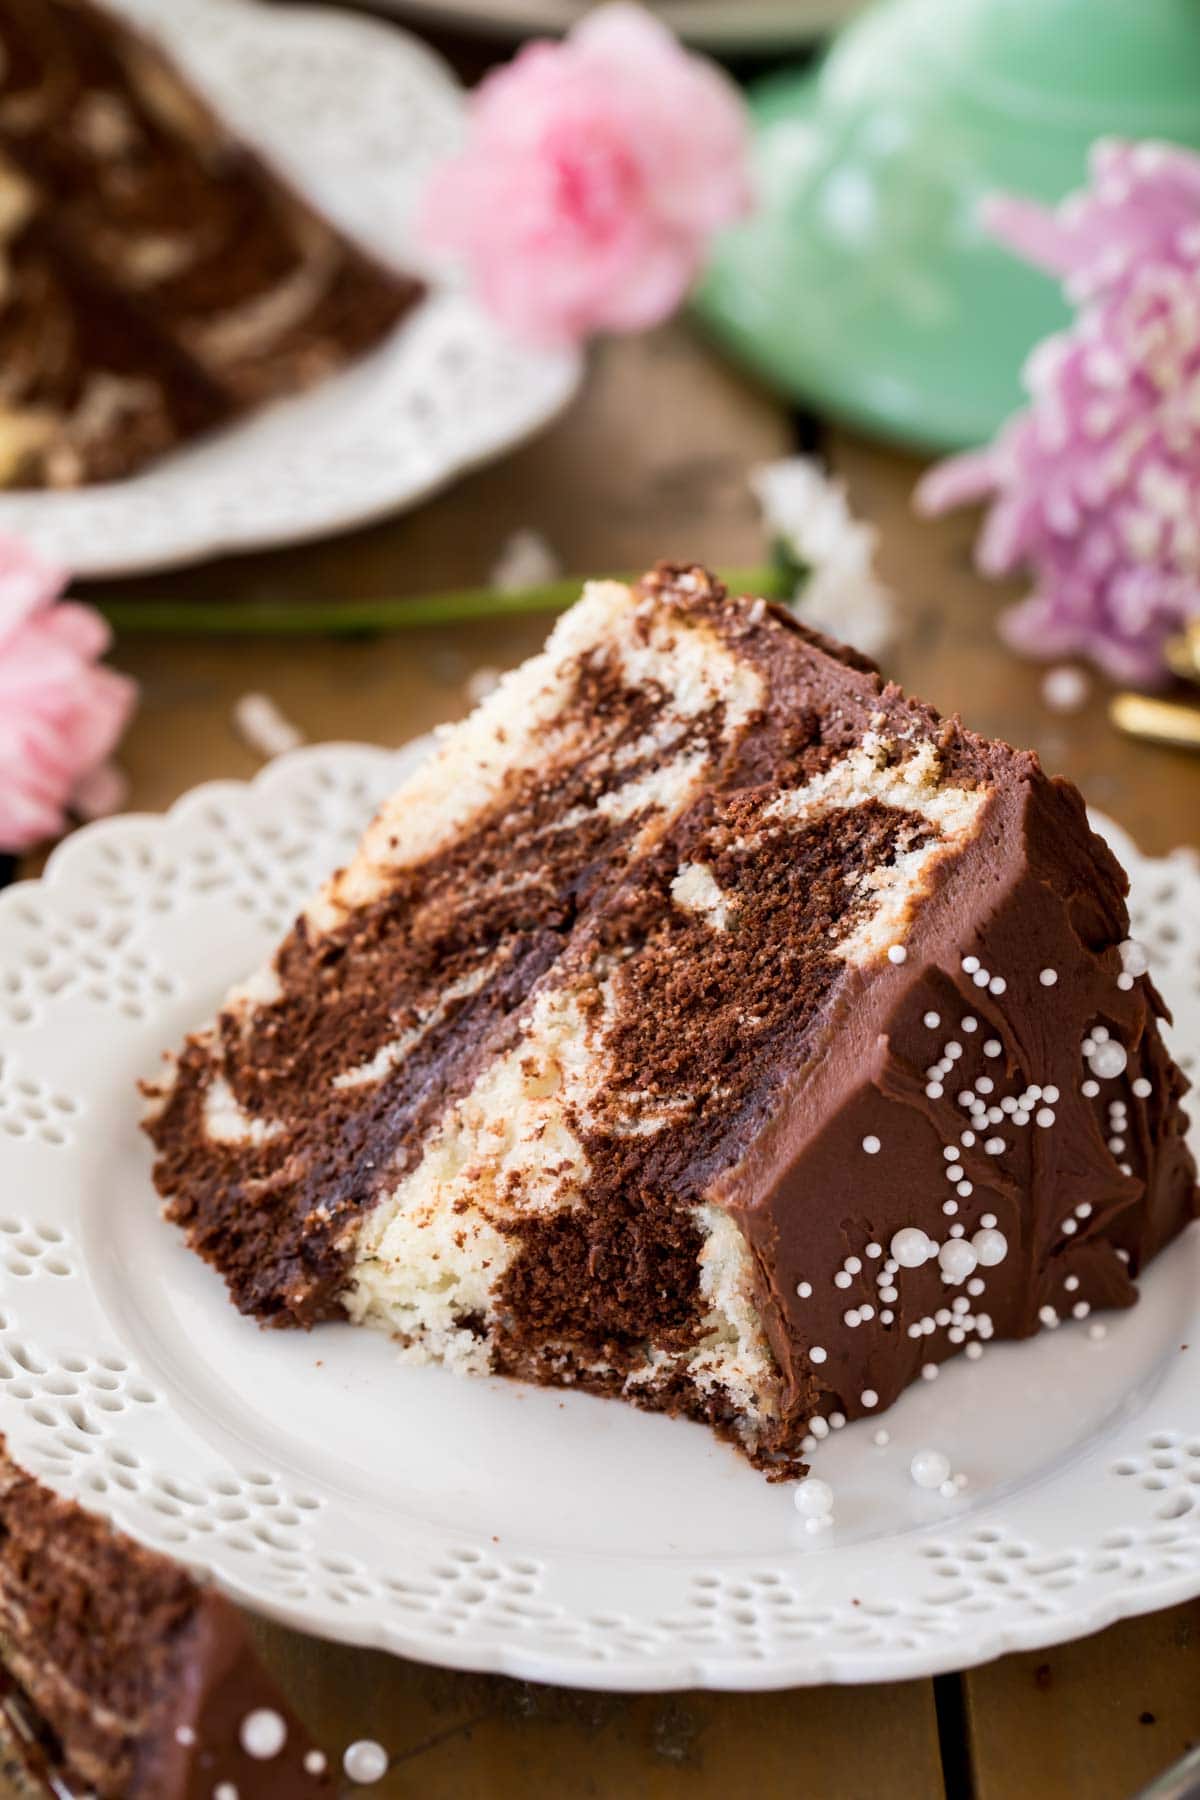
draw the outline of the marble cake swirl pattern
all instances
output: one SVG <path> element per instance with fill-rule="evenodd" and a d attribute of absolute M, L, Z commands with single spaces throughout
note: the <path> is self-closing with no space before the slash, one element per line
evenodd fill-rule
<path fill-rule="evenodd" d="M 757 1542 L 748 1530 L 706 1551 L 637 1551 L 594 1551 L 538 1515 L 532 1486 L 527 1530 L 464 1531 L 414 1492 L 386 1548 L 363 1525 L 362 1505 L 330 1472 L 303 1476 L 177 1401 L 170 1368 L 151 1366 L 109 1306 L 98 1217 L 110 1138 L 128 1094 L 127 1069 L 151 1062 L 160 1044 L 240 966 L 249 966 L 324 871 L 343 859 L 373 808 L 423 752 L 420 744 L 398 754 L 345 745 L 302 750 L 272 765 L 252 784 L 217 783 L 195 791 L 164 818 L 122 818 L 83 830 L 57 852 L 43 878 L 0 895 L 0 1425 L 30 1469 L 143 1539 L 214 1575 L 234 1597 L 311 1630 L 441 1662 L 594 1686 L 661 1688 L 692 1684 L 750 1687 L 914 1676 L 1065 1638 L 1200 1592 L 1200 1392 L 1183 1355 L 1164 1356 L 1079 1448 L 1032 1481 L 993 1484 L 873 1535 L 805 1541 L 786 1490 L 775 1495 L 787 1523 Z M 1200 1065 L 1200 867 L 1188 855 L 1146 860 L 1114 826 L 1103 827 L 1132 876 L 1132 925 L 1177 1016 L 1171 1045 L 1194 1080 Z M 1189 1340 L 1198 1342 L 1195 1229 L 1160 1260 Z M 1052 1369 L 1074 1343 L 1063 1331 L 1010 1353 Z M 716 1451 L 713 1481 L 729 1479 L 728 1451 Z M 988 1363 L 956 1369 L 954 1379 L 980 1380 Z M 866 1423 L 839 1438 L 870 1443 Z M 1085 1357 L 1087 1324 L 1072 1329 Z M 211 1308 L 227 1304 L 214 1279 Z M 315 1340 L 293 1340 L 311 1360 Z"/>

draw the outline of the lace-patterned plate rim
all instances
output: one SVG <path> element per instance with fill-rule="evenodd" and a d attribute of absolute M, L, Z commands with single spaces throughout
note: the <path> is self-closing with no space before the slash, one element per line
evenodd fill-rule
<path fill-rule="evenodd" d="M 0 529 L 17 533 L 82 576 L 117 576 L 181 565 L 220 554 L 302 542 L 364 524 L 414 505 L 470 470 L 522 442 L 557 416 L 578 388 L 583 363 L 575 353 L 532 350 L 506 337 L 467 296 L 441 283 L 412 244 L 411 212 L 427 170 L 458 141 L 463 100 L 455 79 L 431 50 L 396 25 L 319 5 L 269 8 L 248 0 L 113 0 L 134 22 L 155 32 L 229 120 L 347 230 L 387 260 L 422 270 L 434 284 L 423 302 L 378 349 L 309 392 L 276 403 L 122 481 L 62 492 L 0 492 Z"/>
<path fill-rule="evenodd" d="M 770 1487 L 700 1429 L 594 1399 L 398 1366 L 385 1338 L 337 1326 L 306 1337 L 258 1331 L 232 1311 L 219 1284 L 157 1219 L 132 1084 L 267 951 L 308 890 L 347 855 L 372 808 L 429 747 L 425 740 L 395 753 L 352 744 L 309 747 L 268 766 L 252 783 L 210 782 L 162 816 L 130 815 L 83 829 L 55 852 L 43 877 L 0 894 L 0 1428 L 34 1472 L 220 1583 L 236 1600 L 301 1629 L 440 1663 L 589 1687 L 661 1689 L 692 1685 L 743 1688 L 917 1677 L 1066 1639 L 1200 1592 L 1200 1389 L 1182 1345 L 1200 1346 L 1200 1232 L 1189 1232 L 1144 1278 L 1144 1301 L 1093 1341 L 1082 1323 L 945 1368 L 877 1422 L 832 1433 L 815 1460 L 837 1495 L 834 1531 L 807 1538 L 788 1490 Z M 1173 1045 L 1194 1070 L 1200 1050 L 1200 868 L 1190 855 L 1148 859 L 1108 826 L 1131 873 L 1134 926 L 1177 1017 Z M 940 1447 L 971 1482 L 952 1502 L 914 1487 L 907 1463 L 919 1447 Z"/>

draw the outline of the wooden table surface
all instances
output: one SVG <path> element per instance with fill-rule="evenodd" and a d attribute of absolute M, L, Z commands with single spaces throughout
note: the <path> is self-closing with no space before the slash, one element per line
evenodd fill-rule
<path fill-rule="evenodd" d="M 1124 1800 L 1200 1738 L 1200 1603 L 1123 1624 L 1073 1646 L 1012 1658 L 963 1676 L 874 1688 L 621 1697 L 445 1672 L 256 1625 L 265 1652 L 320 1738 L 333 1749 L 363 1735 L 383 1740 L 394 1758 L 379 1800 L 570 1800 L 585 1796 L 707 1800 L 805 1795 L 898 1800 L 977 1794 L 981 1800 Z M 682 324 L 598 350 L 580 401 L 539 440 L 407 516 L 322 544 L 120 585 L 119 593 L 211 597 L 291 594 L 317 598 L 417 592 L 484 582 L 497 551 L 514 528 L 536 527 L 573 571 L 641 567 L 664 555 L 746 566 L 761 560 L 762 541 L 745 471 L 757 461 L 815 441 L 882 532 L 882 568 L 896 593 L 902 628 L 888 670 L 946 710 L 962 708 L 979 729 L 1038 747 L 1050 769 L 1065 771 L 1154 852 L 1198 836 L 1200 759 L 1119 740 L 1107 723 L 1100 684 L 1080 714 L 1052 713 L 1040 697 L 1041 670 L 1019 662 L 998 643 L 993 622 L 1004 595 L 971 572 L 972 519 L 915 523 L 908 504 L 918 465 L 904 454 L 799 420 L 724 364 Z M 231 710 L 246 690 L 265 690 L 309 739 L 352 738 L 394 744 L 467 709 L 466 680 L 477 668 L 512 666 L 540 643 L 549 621 L 536 617 L 355 639 L 272 640 L 122 636 L 114 660 L 142 682 L 142 706 L 122 752 L 136 808 L 160 809 L 201 779 L 253 774 L 257 759 L 235 734 Z"/>

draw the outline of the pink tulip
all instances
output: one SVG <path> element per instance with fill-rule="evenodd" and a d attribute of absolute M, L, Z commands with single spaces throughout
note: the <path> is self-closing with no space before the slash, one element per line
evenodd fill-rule
<path fill-rule="evenodd" d="M 97 664 L 110 642 L 109 628 L 94 608 L 58 599 L 67 578 L 17 539 L 0 536 L 0 850 L 18 853 L 65 830 L 68 812 L 89 817 L 118 805 L 124 788 L 108 759 L 132 712 L 137 692 L 131 680 Z"/>
<path fill-rule="evenodd" d="M 488 76 L 472 98 L 466 142 L 460 152 L 436 169 L 424 198 L 420 228 L 427 245 L 461 260 L 482 302 L 516 335 L 546 344 L 573 344 L 595 331 L 634 331 L 656 323 L 676 309 L 700 269 L 711 235 L 747 210 L 750 199 L 747 117 L 737 88 L 714 64 L 686 52 L 663 26 L 638 7 L 618 0 L 589 14 L 562 43 L 532 42 L 510 64 Z"/>

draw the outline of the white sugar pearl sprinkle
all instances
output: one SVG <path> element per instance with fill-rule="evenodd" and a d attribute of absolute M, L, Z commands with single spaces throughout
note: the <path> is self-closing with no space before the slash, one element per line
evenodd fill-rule
<path fill-rule="evenodd" d="M 1077 1221 L 1072 1217 L 1063 1220 L 1060 1228 L 1063 1234 L 1067 1236 L 1075 1235 L 1078 1229 Z"/>
<path fill-rule="evenodd" d="M 981 1215 L 980 1222 L 981 1226 L 986 1229 L 990 1229 L 995 1228 L 998 1222 L 997 1217 L 994 1213 L 989 1212 Z"/>
<path fill-rule="evenodd" d="M 989 987 L 990 978 L 989 972 L 982 968 L 975 971 L 972 976 L 972 980 L 974 984 L 981 989 Z"/>
<path fill-rule="evenodd" d="M 940 1099 L 944 1093 L 944 1088 L 941 1083 L 935 1081 L 927 1084 L 925 1091 L 927 1097 L 933 1099 Z"/>
<path fill-rule="evenodd" d="M 831 1516 L 834 1506 L 834 1493 L 832 1487 L 823 1480 L 810 1476 L 798 1485 L 794 1494 L 794 1504 L 797 1511 L 809 1517 Z"/>
<path fill-rule="evenodd" d="M 1081 1320 L 1087 1318 L 1091 1310 L 1090 1304 L 1085 1301 L 1081 1301 L 1074 1304 L 1072 1308 L 1072 1316 L 1076 1319 Z"/>
<path fill-rule="evenodd" d="M 947 1457 L 941 1452 L 929 1448 L 916 1451 L 910 1462 L 910 1472 L 913 1482 L 922 1489 L 935 1490 L 951 1477 L 951 1466 Z"/>
<path fill-rule="evenodd" d="M 953 1285 L 964 1281 L 974 1273 L 979 1259 L 973 1245 L 959 1239 L 952 1239 L 941 1246 L 938 1257 L 943 1280 Z"/>
<path fill-rule="evenodd" d="M 1123 971 L 1117 978 L 1116 986 L 1120 991 L 1127 992 L 1131 990 L 1134 986 L 1134 976 Z"/>
<path fill-rule="evenodd" d="M 939 1372 L 938 1365 L 932 1362 L 929 1362 L 923 1365 L 920 1372 L 923 1379 L 927 1381 L 932 1381 L 938 1378 Z"/>
<path fill-rule="evenodd" d="M 287 1737 L 286 1723 L 280 1714 L 272 1709 L 262 1708 L 250 1712 L 242 1721 L 239 1731 L 239 1740 L 247 1755 L 257 1760 L 268 1760 L 278 1755 L 283 1748 Z"/>
<path fill-rule="evenodd" d="M 1040 1107 L 1035 1115 L 1035 1123 L 1042 1128 L 1050 1128 L 1055 1122 L 1056 1115 L 1050 1107 Z"/>
<path fill-rule="evenodd" d="M 879 1138 L 873 1134 L 864 1137 L 862 1140 L 862 1148 L 864 1152 L 870 1155 L 877 1154 L 881 1148 L 881 1142 Z"/>
<path fill-rule="evenodd" d="M 996 1266 L 1005 1260 L 1008 1250 L 1008 1242 L 1004 1234 L 993 1226 L 983 1228 L 976 1232 L 972 1239 L 971 1247 L 980 1265 L 984 1267 Z"/>
<path fill-rule="evenodd" d="M 941 1022 L 939 1014 L 935 1011 L 928 1011 L 924 1016 L 924 1023 L 927 1028 L 932 1030 L 938 1028 Z"/>
<path fill-rule="evenodd" d="M 878 1243 L 873 1241 L 866 1246 L 866 1255 L 872 1259 L 878 1259 L 882 1254 L 882 1246 Z"/>
<path fill-rule="evenodd" d="M 988 986 L 989 992 L 995 996 L 1000 996 L 1005 993 L 1007 986 L 1006 979 L 1000 976 L 995 976 L 990 979 Z"/>
<path fill-rule="evenodd" d="M 809 1420 L 809 1430 L 813 1436 L 819 1440 L 826 1438 L 829 1434 L 830 1428 L 828 1423 L 824 1417 L 818 1415 Z"/>
<path fill-rule="evenodd" d="M 1084 1096 L 1088 1098 L 1094 1098 L 1099 1092 L 1099 1085 L 1094 1079 L 1086 1079 L 1081 1086 L 1081 1091 Z"/>
<path fill-rule="evenodd" d="M 889 962 L 897 965 L 902 964 L 907 960 L 907 951 L 905 947 L 897 944 L 890 947 L 887 953 Z"/>
<path fill-rule="evenodd" d="M 303 1760 L 303 1765 L 305 1772 L 315 1777 L 324 1773 L 327 1766 L 327 1759 L 322 1751 L 314 1749 L 306 1753 Z"/>
<path fill-rule="evenodd" d="M 856 1256 L 850 1256 L 845 1259 L 844 1268 L 852 1275 L 858 1274 L 862 1268 L 861 1260 Z"/>
<path fill-rule="evenodd" d="M 810 1360 L 815 1364 L 823 1364 L 827 1359 L 827 1352 L 824 1347 L 817 1345 L 811 1347 L 809 1351 Z"/>
<path fill-rule="evenodd" d="M 1119 946 L 1119 950 L 1123 971 L 1130 976 L 1137 977 L 1147 973 L 1149 966 L 1149 959 L 1145 947 L 1136 940 L 1131 938 L 1123 941 Z"/>
<path fill-rule="evenodd" d="M 872 1389 L 864 1389 L 860 1395 L 860 1402 L 863 1407 L 867 1409 L 873 1409 L 878 1403 L 878 1393 Z"/>
<path fill-rule="evenodd" d="M 965 1354 L 968 1359 L 974 1361 L 979 1359 L 983 1353 L 983 1348 L 978 1342 L 971 1342 L 966 1345 Z"/>
<path fill-rule="evenodd" d="M 852 1309 L 843 1314 L 843 1322 L 848 1328 L 853 1329 L 857 1328 L 861 1322 L 861 1317 L 859 1311 L 855 1309 Z"/>
<path fill-rule="evenodd" d="M 983 1047 L 985 1055 L 990 1058 L 996 1058 L 1000 1056 L 1002 1052 L 1002 1045 L 1000 1041 L 994 1038 L 990 1038 L 984 1041 Z"/>
<path fill-rule="evenodd" d="M 935 1251 L 925 1232 L 920 1227 L 906 1227 L 897 1232 L 891 1240 L 891 1253 L 898 1265 L 907 1268 L 921 1267 Z"/>
<path fill-rule="evenodd" d="M 943 1150 L 943 1156 L 946 1161 L 958 1161 L 961 1153 L 957 1146 L 946 1146 Z"/>
<path fill-rule="evenodd" d="M 978 958 L 972 955 L 962 957 L 961 966 L 964 972 L 970 974 L 974 974 L 980 967 L 980 963 Z"/>
<path fill-rule="evenodd" d="M 1149 1097 L 1152 1092 L 1152 1084 L 1145 1077 L 1139 1077 L 1133 1081 L 1131 1085 L 1132 1093 L 1138 1098 L 1144 1099 Z"/>
<path fill-rule="evenodd" d="M 1106 1039 L 1096 1045 L 1089 1058 L 1093 1074 L 1101 1079 L 1115 1079 L 1124 1073 L 1127 1063 L 1127 1053 L 1123 1046 L 1111 1039 Z"/>
<path fill-rule="evenodd" d="M 837 1273 L 834 1277 L 834 1285 L 840 1289 L 848 1289 L 852 1284 L 852 1278 L 846 1271 L 842 1270 Z"/>
<path fill-rule="evenodd" d="M 1056 969 L 1047 967 L 1042 969 L 1039 976 L 1040 983 L 1045 987 L 1052 987 L 1057 983 L 1058 977 Z"/>
<path fill-rule="evenodd" d="M 974 1033 L 978 1028 L 978 1019 L 970 1015 L 966 1015 L 961 1021 L 961 1028 L 966 1034 Z"/>
<path fill-rule="evenodd" d="M 942 1210 L 944 1215 L 952 1216 L 958 1212 L 958 1204 L 956 1200 L 948 1200 L 943 1203 Z"/>
<path fill-rule="evenodd" d="M 347 1748 L 343 1758 L 343 1768 L 348 1778 L 355 1783 L 366 1784 L 378 1781 L 386 1774 L 388 1766 L 388 1755 L 382 1745 L 372 1740 L 358 1740 Z"/>
<path fill-rule="evenodd" d="M 1058 1325 L 1059 1317 L 1055 1307 L 1048 1305 L 1043 1305 L 1039 1310 L 1038 1315 L 1039 1321 L 1045 1326 L 1052 1329 Z"/>
<path fill-rule="evenodd" d="M 1077 1275 L 1071 1274 L 1066 1277 L 1064 1281 L 1064 1287 L 1067 1292 L 1073 1292 L 1079 1289 L 1080 1280 Z"/>
<path fill-rule="evenodd" d="M 811 1282 L 805 1281 L 801 1281 L 796 1288 L 797 1296 L 803 1299 L 811 1297 L 813 1291 Z"/>
<path fill-rule="evenodd" d="M 873 1437 L 873 1442 L 878 1447 L 885 1447 L 890 1441 L 890 1434 L 886 1429 L 881 1427 L 874 1432 Z"/>
<path fill-rule="evenodd" d="M 213 1800 L 239 1800 L 238 1789 L 230 1782 L 219 1782 L 213 1790 Z"/>
<path fill-rule="evenodd" d="M 1006 1147 L 1005 1140 L 998 1136 L 987 1138 L 983 1147 L 986 1153 L 990 1155 L 999 1155 L 1003 1153 Z"/>

